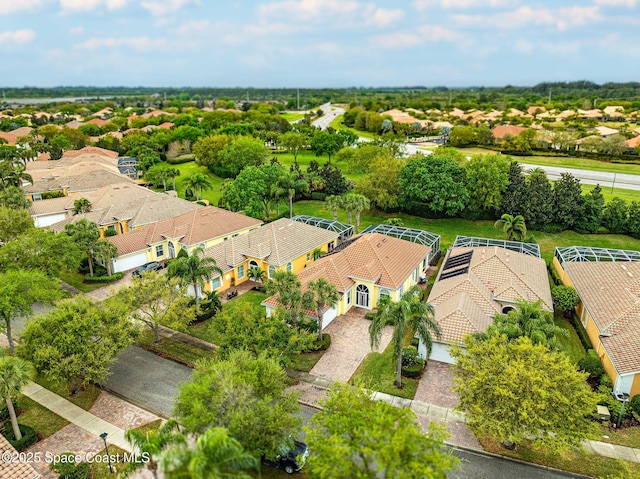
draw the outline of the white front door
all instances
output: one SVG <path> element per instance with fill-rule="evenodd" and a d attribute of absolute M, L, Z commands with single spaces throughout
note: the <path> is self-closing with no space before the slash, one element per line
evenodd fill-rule
<path fill-rule="evenodd" d="M 369 308 L 369 289 L 366 285 L 360 284 L 356 288 L 356 300 L 355 304 L 360 307 Z"/>

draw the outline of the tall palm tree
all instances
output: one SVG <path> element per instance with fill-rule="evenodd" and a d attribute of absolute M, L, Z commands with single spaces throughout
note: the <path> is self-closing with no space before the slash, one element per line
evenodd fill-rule
<path fill-rule="evenodd" d="M 175 444 L 184 444 L 185 438 L 178 431 L 178 423 L 174 420 L 169 420 L 163 426 L 158 429 L 154 429 L 143 433 L 135 429 L 128 430 L 125 434 L 125 438 L 133 447 L 136 453 L 141 455 L 146 453 L 148 458 L 146 461 L 132 461 L 128 463 L 124 469 L 120 472 L 119 479 L 126 479 L 132 476 L 139 470 L 146 467 L 152 473 L 154 478 L 158 479 L 159 460 L 162 452 L 169 446 Z"/>
<path fill-rule="evenodd" d="M 9 413 L 15 439 L 18 440 L 22 439 L 22 435 L 18 425 L 15 411 L 13 407 L 12 397 L 17 395 L 23 387 L 31 381 L 34 373 L 33 368 L 31 364 L 15 356 L 2 356 L 0 359 L 0 394 L 5 400 Z"/>
<path fill-rule="evenodd" d="M 370 208 L 370 200 L 363 195 L 356 194 L 352 195 L 350 199 L 355 215 L 355 230 L 356 234 L 359 233 L 360 215 L 362 211 Z"/>
<path fill-rule="evenodd" d="M 331 195 L 326 197 L 325 202 L 325 207 L 333 211 L 334 221 L 338 221 L 338 211 L 343 205 L 343 197 L 336 195 Z"/>
<path fill-rule="evenodd" d="M 508 214 L 503 214 L 500 219 L 495 222 L 494 226 L 503 230 L 507 240 L 520 241 L 524 241 L 527 231 L 524 217 L 520 215 L 513 216 Z"/>
<path fill-rule="evenodd" d="M 327 310 L 335 306 L 339 300 L 339 293 L 335 286 L 322 277 L 317 280 L 310 282 L 307 290 L 304 294 L 303 304 L 309 309 L 316 311 L 318 324 L 318 341 L 322 341 L 323 317 Z"/>
<path fill-rule="evenodd" d="M 73 215 L 86 213 L 90 211 L 91 211 L 92 203 L 86 198 L 80 198 L 74 201 Z"/>
<path fill-rule="evenodd" d="M 65 226 L 66 233 L 80 246 L 85 250 L 87 257 L 89 267 L 90 275 L 93 276 L 93 257 L 92 253 L 94 245 L 98 240 L 100 236 L 98 227 L 96 223 L 94 223 L 84 218 L 74 223 L 70 223 Z"/>
<path fill-rule="evenodd" d="M 199 301 L 198 286 L 204 291 L 204 282 L 210 279 L 214 273 L 223 275 L 222 269 L 218 267 L 214 258 L 208 257 L 201 257 L 204 253 L 203 247 L 198 247 L 189 255 L 181 257 L 177 257 L 170 262 L 167 274 L 168 278 L 177 277 L 183 282 L 189 284 L 193 287 L 195 297 L 197 303 Z"/>
<path fill-rule="evenodd" d="M 277 271 L 270 280 L 267 285 L 267 289 L 270 294 L 274 294 L 278 293 L 278 301 L 283 306 L 287 313 L 287 317 L 291 322 L 293 327 L 297 328 L 298 319 L 302 316 L 302 311 L 304 303 L 304 296 L 301 291 L 301 284 L 294 273 L 287 271 Z"/>
<path fill-rule="evenodd" d="M 180 171 L 178 168 L 172 167 L 168 167 L 170 168 L 167 168 L 168 177 L 172 180 L 172 188 L 175 192 L 176 190 L 176 186 L 175 182 L 177 176 L 180 176 Z"/>
<path fill-rule="evenodd" d="M 292 218 L 292 205 L 295 194 L 301 192 L 305 192 L 309 190 L 309 184 L 304 179 L 300 179 L 289 172 L 284 172 L 277 180 L 272 189 L 272 195 L 277 197 L 287 195 L 289 200 L 289 206 L 290 218 Z"/>
<path fill-rule="evenodd" d="M 348 223 L 353 225 L 353 211 L 356 205 L 355 195 L 344 195 L 342 198 L 342 207 L 347 210 L 348 216 Z"/>
<path fill-rule="evenodd" d="M 22 187 L 22 186 L 25 181 L 33 185 L 33 178 L 26 171 L 25 163 L 17 156 L 14 158 L 6 158 L 0 160 L 0 189 L 4 190 L 8 186 Z"/>
<path fill-rule="evenodd" d="M 93 246 L 92 251 L 95 258 L 100 261 L 104 261 L 107 271 L 107 273 L 110 277 L 112 273 L 111 265 L 112 267 L 111 259 L 118 257 L 118 250 L 116 246 L 112 243 L 108 241 L 104 240 L 98 240 Z"/>
<path fill-rule="evenodd" d="M 208 430 L 196 440 L 195 447 L 189 447 L 185 444 L 178 444 L 167 449 L 161 458 L 160 465 L 167 478 L 176 479 L 252 479 L 259 470 L 260 465 L 258 459 L 248 452 L 244 451 L 243 447 L 235 438 L 230 437 L 226 429 L 216 427 Z"/>
<path fill-rule="evenodd" d="M 213 184 L 208 176 L 202 173 L 198 172 L 194 172 L 189 176 L 185 179 L 184 183 L 186 187 L 192 189 L 196 194 L 196 201 L 199 201 L 200 197 L 200 193 L 204 190 L 208 190 L 212 188 Z"/>
<path fill-rule="evenodd" d="M 389 297 L 382 297 L 378 304 L 378 309 L 369 327 L 371 348 L 377 348 L 380 342 L 382 332 L 385 325 L 389 324 L 393 326 L 392 344 L 393 348 L 393 360 L 397 361 L 397 368 L 396 387 L 402 388 L 401 376 L 403 340 L 408 330 L 414 331 L 425 344 L 427 351 L 427 358 L 430 354 L 432 347 L 432 334 L 439 338 L 441 334 L 441 329 L 435 320 L 433 306 L 421 300 L 422 292 L 419 286 L 415 285 L 402 295 L 399 302 L 390 301 Z"/>

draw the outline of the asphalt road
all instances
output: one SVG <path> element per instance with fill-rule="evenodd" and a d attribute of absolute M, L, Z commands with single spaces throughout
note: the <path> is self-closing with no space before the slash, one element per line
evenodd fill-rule
<path fill-rule="evenodd" d="M 635 174 L 615 173 L 593 170 L 589 170 L 538 165 L 521 163 L 525 170 L 529 170 L 537 168 L 543 169 L 551 180 L 556 180 L 560 179 L 561 173 L 570 173 L 584 184 L 589 184 L 594 185 L 599 184 L 605 191 L 614 185 L 618 188 L 633 190 L 640 190 L 640 174 Z"/>
<path fill-rule="evenodd" d="M 323 112 L 323 116 L 312 122 L 312 125 L 323 130 L 327 128 L 334 119 L 346 111 L 342 108 L 330 104 L 332 103 L 327 103 L 320 106 L 320 108 Z"/>

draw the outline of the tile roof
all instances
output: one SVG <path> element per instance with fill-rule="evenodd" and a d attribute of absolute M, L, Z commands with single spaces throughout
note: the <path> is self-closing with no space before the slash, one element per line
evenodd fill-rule
<path fill-rule="evenodd" d="M 33 201 L 28 210 L 31 216 L 35 216 L 56 213 L 67 211 L 67 204 L 71 201 L 72 205 L 75 197 L 69 196 L 67 197 L 54 198 L 37 201 Z"/>
<path fill-rule="evenodd" d="M 528 129 L 526 128 L 517 126 L 505 125 L 499 125 L 493 128 L 492 133 L 493 137 L 498 139 L 503 138 L 507 135 L 517 136 L 524 131 Z"/>
<path fill-rule="evenodd" d="M 75 157 L 86 154 L 92 154 L 110 157 L 115 158 L 119 156 L 118 152 L 94 146 L 87 146 L 78 150 L 69 150 L 64 153 L 62 159 Z"/>
<path fill-rule="evenodd" d="M 639 146 L 640 146 L 640 136 L 630 139 L 625 141 L 624 143 L 627 147 L 631 148 L 635 148 Z"/>
<path fill-rule="evenodd" d="M 211 206 L 201 208 L 139 228 L 131 232 L 106 238 L 117 246 L 120 255 L 126 254 L 146 249 L 149 245 L 160 242 L 167 238 L 189 246 L 198 244 L 216 238 L 221 237 L 254 226 L 259 226 L 262 222 L 253 218 Z"/>
<path fill-rule="evenodd" d="M 617 371 L 621 374 L 640 371 L 640 263 L 634 262 L 564 262 L 563 266 L 599 331 L 605 337 L 601 337 L 601 341 Z"/>
<path fill-rule="evenodd" d="M 14 133 L 8 132 L 0 131 L 0 138 L 3 138 L 10 145 L 15 145 L 17 141 L 17 137 Z"/>
<path fill-rule="evenodd" d="M 0 479 L 35 479 L 39 477 L 39 475 L 35 470 L 28 462 L 19 460 L 11 461 L 2 460 L 2 468 L 0 468 Z M 5 438 L 4 436 L 0 435 L 0 455 L 9 454 L 11 455 L 16 454 L 16 450 L 11 445 Z"/>
<path fill-rule="evenodd" d="M 443 332 L 442 340 L 448 342 L 460 342 L 464 334 L 482 331 L 491 323 L 493 315 L 501 312 L 503 302 L 509 303 L 521 300 L 532 302 L 542 299 L 542 306 L 549 311 L 553 310 L 546 265 L 543 259 L 494 246 L 468 248 L 452 248 L 446 253 L 443 265 L 450 258 L 472 252 L 468 265 L 468 271 L 442 279 L 443 275 L 465 268 L 463 263 L 440 271 L 427 301 L 434 306 L 436 319 L 440 324 Z"/>
<path fill-rule="evenodd" d="M 270 265 L 281 266 L 329 242 L 337 239 L 340 234 L 328 230 L 285 218 L 283 218 L 255 229 L 246 234 L 241 235 L 207 249 L 205 255 L 214 257 L 220 266 L 226 265 L 232 267 L 245 261 L 247 257 L 262 258 Z"/>
<path fill-rule="evenodd" d="M 132 180 L 116 171 L 115 173 L 102 168 L 98 168 L 78 175 L 70 176 L 63 176 L 35 181 L 33 185 L 28 185 L 24 187 L 24 192 L 28 194 L 47 192 L 45 191 L 59 190 L 66 186 L 69 193 L 74 192 L 87 191 L 96 190 L 108 185 L 123 183 L 135 184 Z"/>
<path fill-rule="evenodd" d="M 595 128 L 594 128 L 598 133 L 601 136 L 608 136 L 613 135 L 619 133 L 619 130 L 611 128 L 604 126 L 599 126 Z"/>

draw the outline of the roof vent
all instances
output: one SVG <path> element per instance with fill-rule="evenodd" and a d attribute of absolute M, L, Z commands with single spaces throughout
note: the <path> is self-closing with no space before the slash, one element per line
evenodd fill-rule
<path fill-rule="evenodd" d="M 380 247 L 381 247 L 382 243 L 379 243 L 375 246 Z"/>
<path fill-rule="evenodd" d="M 633 274 L 631 272 L 627 272 L 628 277 L 633 278 Z"/>

